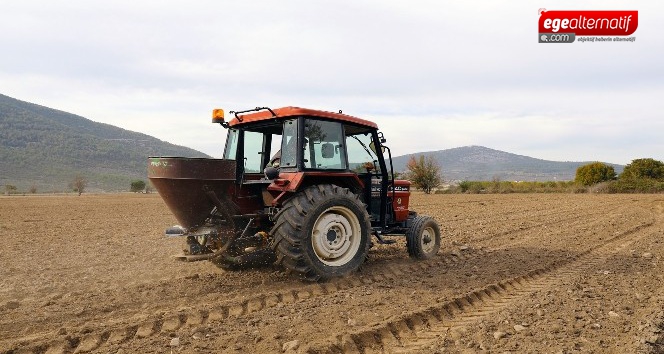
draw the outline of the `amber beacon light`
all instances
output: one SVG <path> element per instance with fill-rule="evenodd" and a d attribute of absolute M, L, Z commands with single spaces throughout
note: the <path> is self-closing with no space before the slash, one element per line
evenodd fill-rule
<path fill-rule="evenodd" d="M 220 123 L 220 124 L 225 122 L 224 119 L 224 110 L 222 109 L 214 109 L 212 113 L 212 122 L 215 123 Z"/>

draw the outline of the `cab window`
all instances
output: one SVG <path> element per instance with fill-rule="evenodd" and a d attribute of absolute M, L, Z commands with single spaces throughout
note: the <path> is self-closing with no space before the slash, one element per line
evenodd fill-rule
<path fill-rule="evenodd" d="M 289 168 L 296 167 L 297 147 L 297 119 L 293 119 L 284 122 L 282 139 L 281 140 L 281 145 L 279 166 L 282 168 Z"/>
<path fill-rule="evenodd" d="M 236 160 L 239 131 L 235 129 L 229 129 L 226 141 L 225 149 L 224 154 L 224 159 Z"/>
<path fill-rule="evenodd" d="M 332 122 L 310 119 L 306 119 L 304 128 L 303 157 L 304 167 L 311 169 L 347 169 L 347 167 L 343 137 L 343 130 L 342 125 L 338 122 Z"/>
<path fill-rule="evenodd" d="M 244 131 L 244 169 L 245 173 L 261 173 L 263 169 L 262 164 L 263 158 L 264 134 L 262 133 L 250 131 Z"/>

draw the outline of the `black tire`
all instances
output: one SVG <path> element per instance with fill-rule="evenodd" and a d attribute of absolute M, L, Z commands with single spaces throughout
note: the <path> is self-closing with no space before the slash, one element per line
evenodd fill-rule
<path fill-rule="evenodd" d="M 437 254 L 440 248 L 441 240 L 441 234 L 440 229 L 437 223 L 432 217 L 426 216 L 417 216 L 414 220 L 412 225 L 406 234 L 407 247 L 410 258 L 411 257 L 419 259 L 431 259 Z"/>
<path fill-rule="evenodd" d="M 292 271 L 301 274 L 306 280 L 317 281 L 343 276 L 357 270 L 365 260 L 370 246 L 371 223 L 364 205 L 357 196 L 347 189 L 334 185 L 317 185 L 308 187 L 284 203 L 283 207 L 275 218 L 276 222 L 270 233 L 274 238 L 273 248 L 277 255 L 277 263 Z"/>

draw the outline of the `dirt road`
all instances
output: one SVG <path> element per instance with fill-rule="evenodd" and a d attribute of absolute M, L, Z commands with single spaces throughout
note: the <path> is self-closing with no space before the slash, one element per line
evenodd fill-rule
<path fill-rule="evenodd" d="M 157 195 L 0 196 L 0 353 L 297 353 L 501 353 L 505 352 L 560 353 L 664 353 L 664 195 L 414 195 L 412 209 L 435 217 L 442 227 L 444 242 L 440 255 L 432 261 L 419 262 L 409 259 L 402 239 L 395 245 L 372 247 L 369 260 L 356 275 L 326 283 L 309 285 L 275 267 L 239 272 L 224 272 L 208 262 L 182 263 L 171 258 L 183 245 L 183 240 L 163 237 L 163 230 L 176 222 Z"/>

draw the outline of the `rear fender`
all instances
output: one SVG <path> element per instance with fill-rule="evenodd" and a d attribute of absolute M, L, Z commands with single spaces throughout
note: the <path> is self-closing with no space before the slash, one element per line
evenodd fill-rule
<path fill-rule="evenodd" d="M 312 185 L 327 184 L 333 184 L 342 187 L 348 188 L 356 194 L 360 194 L 364 187 L 364 184 L 354 172 L 333 172 L 312 171 L 310 172 L 283 172 L 268 186 L 267 190 L 275 195 L 272 206 L 277 207 L 279 206 L 292 195 L 305 188 Z"/>

